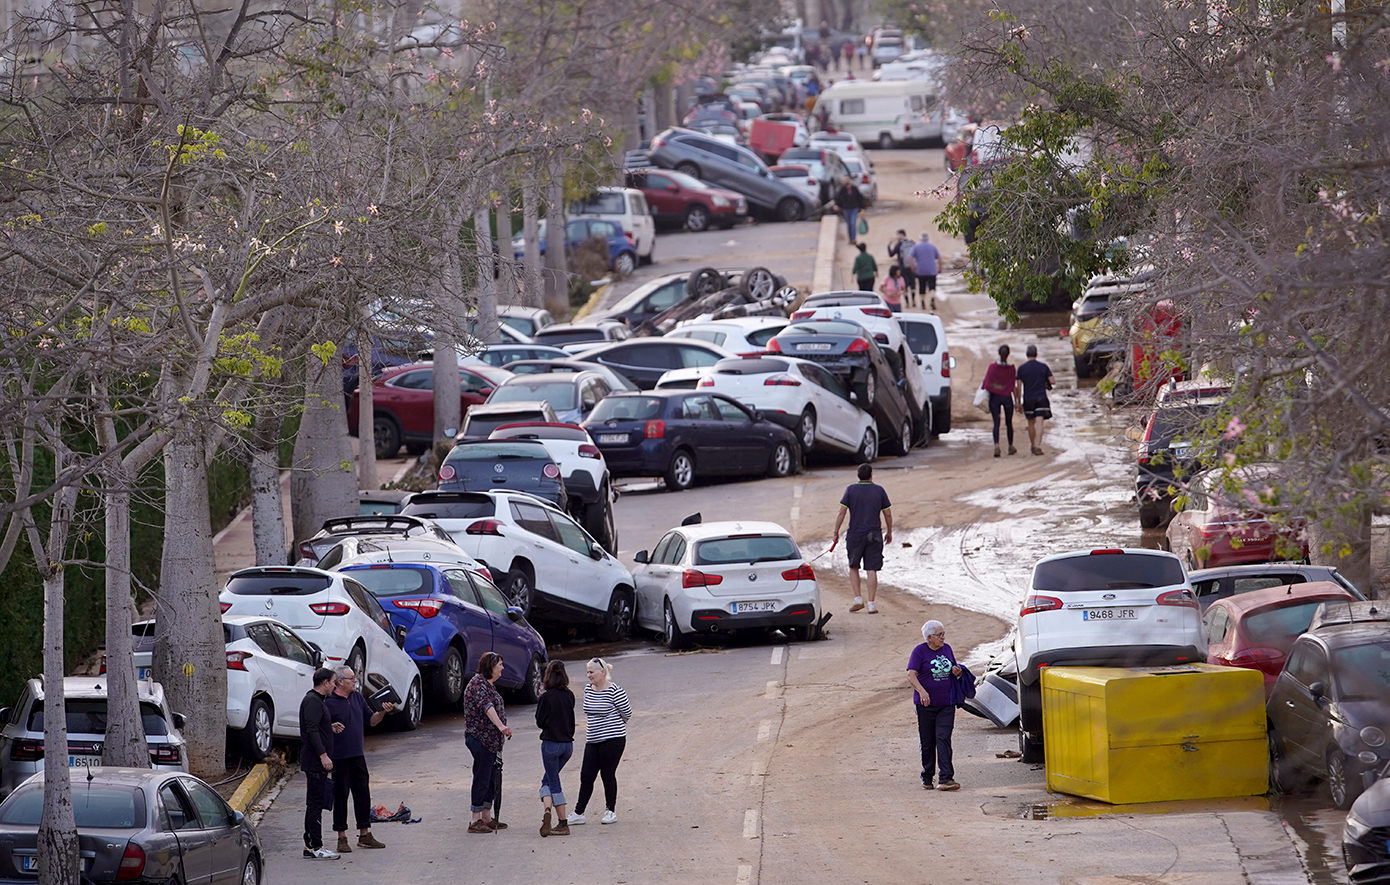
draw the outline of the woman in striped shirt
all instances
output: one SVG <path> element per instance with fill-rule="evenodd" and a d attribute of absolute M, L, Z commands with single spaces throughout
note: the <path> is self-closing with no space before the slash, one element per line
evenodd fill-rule
<path fill-rule="evenodd" d="M 586 745 L 581 767 L 581 784 L 575 811 L 567 820 L 571 826 L 585 823 L 584 811 L 592 795 L 596 776 L 602 775 L 606 809 L 600 823 L 607 824 L 617 823 L 616 806 L 617 791 L 616 770 L 626 745 L 626 723 L 633 713 L 626 692 L 610 679 L 612 666 L 599 658 L 593 658 L 586 664 L 587 682 L 584 691 L 583 709 L 586 716 Z"/>

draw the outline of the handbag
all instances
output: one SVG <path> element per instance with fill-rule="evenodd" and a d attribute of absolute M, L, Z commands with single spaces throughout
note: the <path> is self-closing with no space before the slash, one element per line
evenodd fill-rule
<path fill-rule="evenodd" d="M 973 400 L 973 405 L 982 412 L 988 413 L 988 404 L 989 392 L 982 387 L 977 390 Z"/>
<path fill-rule="evenodd" d="M 869 226 L 866 219 L 861 216 L 858 221 L 858 234 L 862 236 L 869 234 Z"/>

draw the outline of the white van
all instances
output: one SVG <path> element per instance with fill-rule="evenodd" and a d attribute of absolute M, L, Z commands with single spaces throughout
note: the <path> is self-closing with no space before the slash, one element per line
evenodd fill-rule
<path fill-rule="evenodd" d="M 600 186 L 593 195 L 586 199 L 574 202 L 570 207 L 570 215 L 579 215 L 602 218 L 619 223 L 625 233 L 630 234 L 641 263 L 652 263 L 655 235 L 655 224 L 642 191 L 633 188 Z"/>
<path fill-rule="evenodd" d="M 942 109 L 933 83 L 925 80 L 901 80 L 885 82 L 861 81 L 839 81 L 821 93 L 816 105 L 816 115 L 823 107 L 828 109 L 831 123 L 835 128 L 854 134 L 861 142 L 887 149 L 906 143 L 940 139 L 942 135 Z"/>

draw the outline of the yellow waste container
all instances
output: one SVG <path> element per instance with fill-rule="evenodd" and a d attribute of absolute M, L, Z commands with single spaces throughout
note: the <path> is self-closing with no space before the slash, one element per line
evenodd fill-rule
<path fill-rule="evenodd" d="M 1112 668 L 1046 667 L 1041 674 L 1047 788 L 1114 804 L 1259 795 L 1267 791 L 1268 756 L 1263 675 L 1256 670 L 1199 664 L 1156 668 Z"/>

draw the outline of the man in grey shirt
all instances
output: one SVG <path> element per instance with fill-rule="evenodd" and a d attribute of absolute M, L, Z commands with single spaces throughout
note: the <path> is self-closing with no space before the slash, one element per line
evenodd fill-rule
<path fill-rule="evenodd" d="M 935 312 L 936 306 L 934 297 L 939 266 L 940 253 L 936 246 L 929 241 L 929 234 L 925 231 L 920 234 L 920 240 L 911 249 L 909 253 L 917 283 L 916 300 L 915 306 L 921 306 L 922 296 L 930 291 L 930 311 Z"/>

